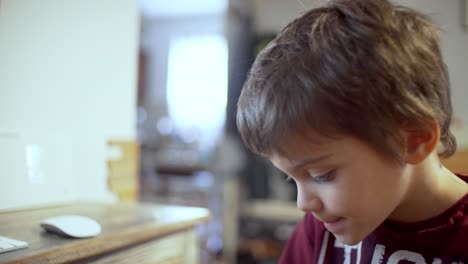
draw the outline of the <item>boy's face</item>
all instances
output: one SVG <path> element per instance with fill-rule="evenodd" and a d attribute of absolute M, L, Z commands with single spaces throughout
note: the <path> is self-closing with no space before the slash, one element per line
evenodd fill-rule
<path fill-rule="evenodd" d="M 347 244 L 357 244 L 374 230 L 398 208 L 408 187 L 408 177 L 404 177 L 403 167 L 385 158 L 368 145 L 352 137 L 342 137 L 338 139 L 321 138 L 316 142 L 302 138 L 295 138 L 288 140 L 282 144 L 284 154 L 275 154 L 269 157 L 275 166 L 287 174 L 295 181 L 298 190 L 297 203 L 298 208 L 306 212 L 310 212 L 319 220 L 323 221 L 326 228 L 341 242 Z"/>

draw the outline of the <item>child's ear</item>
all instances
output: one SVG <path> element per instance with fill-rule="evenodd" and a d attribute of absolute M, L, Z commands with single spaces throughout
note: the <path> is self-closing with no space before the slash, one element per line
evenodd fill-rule
<path fill-rule="evenodd" d="M 431 124 L 426 126 L 423 128 L 410 128 L 406 127 L 404 130 L 405 139 L 406 143 L 406 152 L 405 161 L 410 164 L 417 164 L 421 162 L 436 149 L 440 138 L 440 130 L 439 126 L 437 122 L 431 122 Z"/>

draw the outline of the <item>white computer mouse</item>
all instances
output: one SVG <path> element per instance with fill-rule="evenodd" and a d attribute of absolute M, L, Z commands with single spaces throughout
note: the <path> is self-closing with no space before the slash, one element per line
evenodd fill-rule
<path fill-rule="evenodd" d="M 40 226 L 46 230 L 64 236 L 79 238 L 93 237 L 101 233 L 101 227 L 99 223 L 93 219 L 84 216 L 74 215 L 63 215 L 47 218 L 40 222 Z"/>

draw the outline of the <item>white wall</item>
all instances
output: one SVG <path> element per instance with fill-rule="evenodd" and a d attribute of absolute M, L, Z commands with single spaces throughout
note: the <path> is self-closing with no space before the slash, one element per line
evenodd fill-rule
<path fill-rule="evenodd" d="M 107 189 L 106 177 L 107 139 L 135 139 L 136 58 L 137 54 L 139 25 L 138 10 L 136 0 L 122 0 L 117 2 L 112 0 L 39 0 L 35 1 L 21 0 L 2 0 L 0 7 L 0 209 L 64 202 L 77 199 L 110 200 L 115 198 Z M 40 154 L 33 168 L 39 179 L 31 180 L 28 175 L 25 147 L 31 144 L 37 146 Z"/>
<path fill-rule="evenodd" d="M 449 71 L 452 88 L 452 97 L 454 108 L 455 116 L 463 121 L 463 128 L 459 128 L 454 131 L 457 137 L 460 148 L 468 148 L 468 104 L 466 101 L 468 98 L 468 29 L 462 26 L 464 17 L 468 15 L 463 13 L 463 0 L 450 0 L 446 1 L 434 0 L 398 0 L 397 3 L 404 5 L 409 6 L 429 15 L 442 28 L 442 49 Z M 307 8 L 315 7 L 324 1 L 310 0 L 296 0 L 292 1 L 274 0 L 254 0 L 253 3 L 254 26 L 257 33 L 261 35 L 279 31 L 290 21 L 305 10 L 302 4 Z"/>
<path fill-rule="evenodd" d="M 288 1 L 280 0 L 252 0 L 253 13 L 252 11 L 254 30 L 260 34 L 269 34 L 277 32 L 287 25 L 288 23 L 308 9 L 319 5 L 318 1 L 308 0 L 292 0 Z"/>

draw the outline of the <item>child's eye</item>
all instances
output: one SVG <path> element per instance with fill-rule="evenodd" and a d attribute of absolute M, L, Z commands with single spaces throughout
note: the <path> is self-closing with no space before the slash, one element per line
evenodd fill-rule
<path fill-rule="evenodd" d="M 335 174 L 336 170 L 332 170 L 324 174 L 316 176 L 311 175 L 314 181 L 318 183 L 323 183 L 328 182 L 334 179 Z"/>

